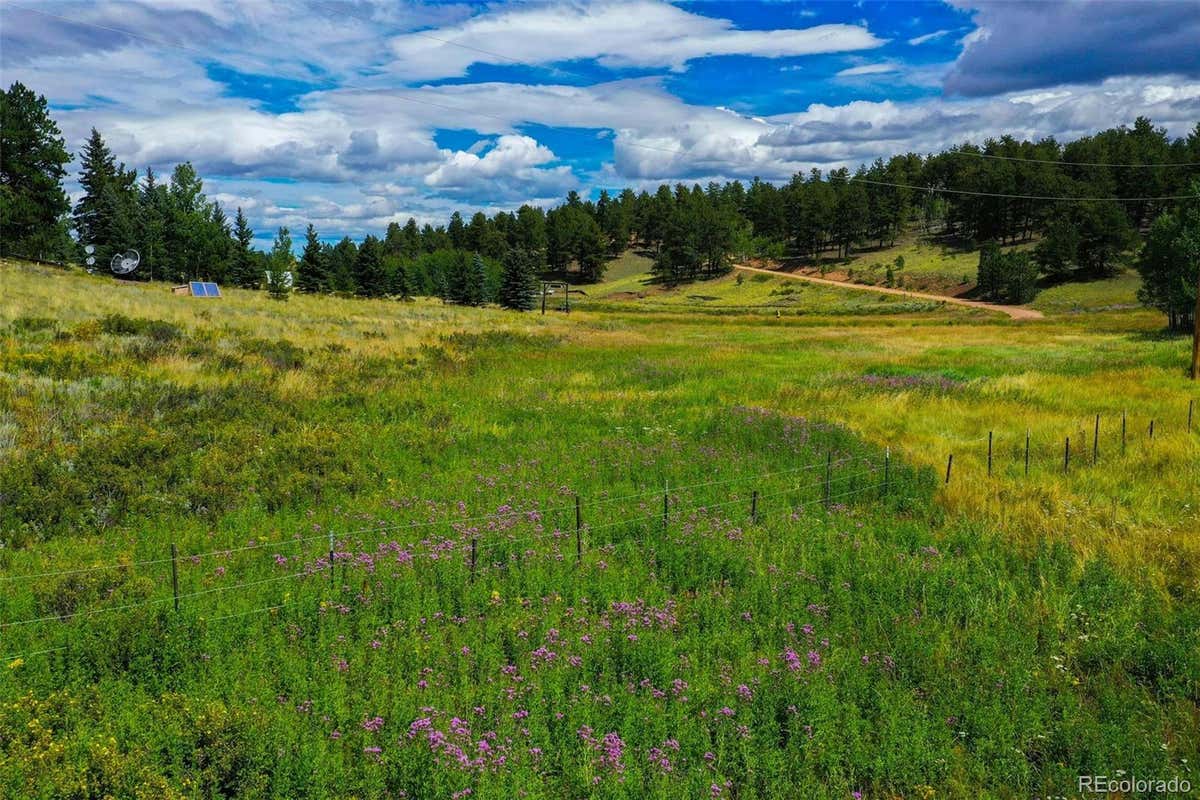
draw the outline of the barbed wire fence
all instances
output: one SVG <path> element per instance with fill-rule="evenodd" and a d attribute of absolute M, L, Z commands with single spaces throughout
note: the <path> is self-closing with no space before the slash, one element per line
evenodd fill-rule
<path fill-rule="evenodd" d="M 121 559 L 80 568 L 0 575 L 0 586 L 120 570 L 130 576 L 170 564 L 171 593 L 126 603 L 0 621 L 0 636 L 12 629 L 89 619 L 106 614 L 172 605 L 176 614 L 182 613 L 182 601 L 306 579 L 326 580 L 334 598 L 346 590 L 347 570 L 362 564 L 368 546 L 384 547 L 406 563 L 460 561 L 468 584 L 489 572 L 512 571 L 512 561 L 487 558 L 523 547 L 522 557 L 550 541 L 559 560 L 569 560 L 572 549 L 576 566 L 582 566 L 585 552 L 625 544 L 648 547 L 663 543 L 673 521 L 679 522 L 687 511 L 699 515 L 743 506 L 749 526 L 759 526 L 766 516 L 764 502 L 793 496 L 779 508 L 788 519 L 817 506 L 827 511 L 864 495 L 901 501 L 933 497 L 936 482 L 946 486 L 964 477 L 954 470 L 956 454 L 978 454 L 983 479 L 995 479 L 1005 455 L 1008 477 L 1029 478 L 1033 468 L 1052 463 L 1050 470 L 1068 477 L 1080 468 L 1099 466 L 1112 448 L 1122 458 L 1134 444 L 1148 445 L 1173 433 L 1196 433 L 1195 401 L 1190 401 L 1184 423 L 1170 431 L 1154 418 L 1133 420 L 1123 411 L 1119 418 L 1093 415 L 1089 441 L 1077 431 L 1063 437 L 1063 451 L 1026 431 L 1022 437 L 998 437 L 994 431 L 966 439 L 949 439 L 945 473 L 919 491 L 897 492 L 898 469 L 907 470 L 905 484 L 909 490 L 920 489 L 916 454 L 892 444 L 877 461 L 858 456 L 835 457 L 832 450 L 820 461 L 779 470 L 645 490 L 587 501 L 574 493 L 569 503 L 542 508 L 508 509 L 479 515 L 434 520 L 395 522 L 276 540 L 253 541 L 243 545 L 181 555 L 172 541 L 168 556 L 136 560 Z M 289 547 L 298 551 L 290 557 L 273 554 L 274 564 L 302 561 L 304 569 L 229 584 L 179 591 L 179 562 L 196 565 L 206 559 Z M 291 605 L 285 598 L 254 609 L 196 618 L 205 623 L 237 619 L 259 613 L 274 613 Z M 591 523 L 589 514 L 635 500 L 634 514 Z M 689 492 L 745 484 L 726 498 L 687 502 Z M 0 664 L 68 650 L 69 643 L 0 656 Z M 623 526 L 639 529 L 639 535 L 616 540 L 596 534 L 615 532 Z M 504 533 L 522 522 L 533 524 L 535 532 L 522 537 Z M 547 529 L 543 521 L 554 514 L 567 519 L 565 524 Z M 402 545 L 394 541 L 397 534 L 429 533 Z M 909 453 L 909 465 L 893 465 L 892 452 Z M 767 480 L 787 478 L 787 485 L 764 492 Z M 318 552 L 298 552 L 317 541 L 326 545 Z M 795 479 L 816 473 L 819 479 L 800 484 Z M 343 573 L 340 588 L 335 574 L 338 565 Z M 448 527 L 453 535 L 440 536 Z"/>

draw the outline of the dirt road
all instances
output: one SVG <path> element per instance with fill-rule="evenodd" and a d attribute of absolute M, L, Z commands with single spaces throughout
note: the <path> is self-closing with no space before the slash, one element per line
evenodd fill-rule
<path fill-rule="evenodd" d="M 995 304 L 947 296 L 917 292 L 894 288 L 863 285 L 793 273 L 739 265 L 734 265 L 735 269 L 747 272 L 764 274 L 853 290 L 869 291 L 970 307 L 1006 314 L 1012 319 L 1021 320 L 1041 319 L 1045 316 L 1039 311 L 1024 307 Z"/>

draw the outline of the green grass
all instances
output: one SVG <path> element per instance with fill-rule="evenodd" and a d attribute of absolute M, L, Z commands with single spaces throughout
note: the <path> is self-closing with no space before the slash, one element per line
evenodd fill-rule
<path fill-rule="evenodd" d="M 1189 342 L 1159 336 L 1156 315 L 1107 307 L 1025 323 L 933 308 L 918 311 L 833 289 L 784 294 L 784 280 L 731 277 L 627 300 L 590 297 L 569 315 L 298 297 L 285 304 L 236 290 L 215 303 L 53 270 L 0 264 L 0 314 L 0 623 L 54 617 L 0 630 L 0 797 L 453 797 L 706 797 L 772 797 L 961 798 L 1073 795 L 1077 774 L 1191 775 L 1200 749 L 1196 726 L 1200 648 L 1197 436 L 1182 421 L 1194 390 L 1182 373 Z M 1100 464 L 1081 458 L 1061 474 L 1062 437 L 1089 437 L 1094 413 L 1103 414 Z M 180 613 L 173 612 L 169 545 L 179 546 Z M 576 564 L 574 495 L 581 497 L 583 555 Z M 986 477 L 986 433 L 996 431 L 995 475 Z M 822 502 L 825 457 L 833 453 L 829 509 Z M 1025 430 L 1034 440 L 1031 476 L 1022 473 Z M 1116 438 L 1122 409 L 1130 422 L 1125 453 Z M 955 453 L 954 481 L 942 484 L 947 453 Z M 663 485 L 670 485 L 667 527 L 661 523 Z M 337 551 L 332 581 L 327 560 L 330 531 Z M 637 263 L 612 278 L 637 282 Z M 888 492 L 879 472 L 891 447 Z"/>
<path fill-rule="evenodd" d="M 1066 283 L 1043 290 L 1031 306 L 1045 312 L 1074 313 L 1132 309 L 1139 308 L 1137 292 L 1141 285 L 1141 278 L 1135 272 L 1125 272 L 1111 279 Z"/>
<path fill-rule="evenodd" d="M 624 264 L 627 270 L 623 276 L 586 289 L 587 296 L 576 301 L 576 308 L 612 312 L 667 312 L 692 314 L 733 315 L 747 314 L 801 316 L 921 315 L 933 313 L 939 316 L 978 316 L 985 312 L 945 306 L 935 301 L 911 300 L 894 295 L 874 294 L 806 283 L 792 279 L 734 272 L 717 278 L 674 286 L 655 283 L 647 272 L 632 272 L 640 259 L 636 256 Z"/>

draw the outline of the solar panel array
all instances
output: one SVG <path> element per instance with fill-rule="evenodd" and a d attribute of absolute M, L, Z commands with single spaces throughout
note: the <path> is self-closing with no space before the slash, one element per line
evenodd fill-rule
<path fill-rule="evenodd" d="M 216 283 L 210 282 L 192 281 L 190 284 L 191 295 L 197 297 L 221 297 L 220 290 Z"/>

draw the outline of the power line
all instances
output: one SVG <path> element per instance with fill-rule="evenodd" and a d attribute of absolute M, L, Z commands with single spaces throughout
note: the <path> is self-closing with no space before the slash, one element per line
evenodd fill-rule
<path fill-rule="evenodd" d="M 109 26 L 52 13 L 42 10 L 9 3 L 3 5 L 10 9 L 38 15 L 68 23 L 74 25 L 93 28 L 141 40 L 162 46 L 171 47 L 202 56 L 207 60 L 216 60 L 211 51 L 205 51 L 175 42 L 156 38 L 124 29 Z"/>
<path fill-rule="evenodd" d="M 1147 168 L 1200 167 L 1200 162 L 1139 163 L 1124 163 L 1090 162 L 1029 158 L 999 155 L 960 150 L 947 151 L 944 155 L 958 155 L 1007 161 L 1069 166 L 1103 167 L 1126 168 Z"/>
<path fill-rule="evenodd" d="M 1018 199 L 1065 202 L 1100 202 L 1104 201 L 1127 202 L 1140 201 L 1151 202 L 1195 200 L 1200 199 L 1195 194 L 1143 197 L 1084 197 L 1029 195 L 986 192 L 930 186 L 920 186 L 875 180 L 854 176 L 847 179 L 847 183 L 854 182 L 914 190 L 920 192 L 936 192 L 1011 199 Z"/>

